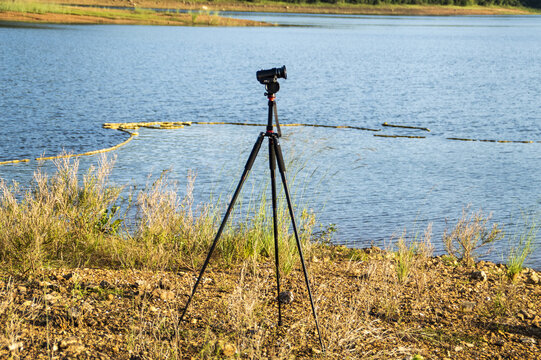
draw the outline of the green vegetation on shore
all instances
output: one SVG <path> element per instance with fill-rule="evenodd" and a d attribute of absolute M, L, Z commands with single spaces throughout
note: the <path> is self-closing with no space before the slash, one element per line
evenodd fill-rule
<path fill-rule="evenodd" d="M 269 26 L 266 23 L 218 16 L 220 11 L 273 12 L 339 14 L 396 15 L 488 15 L 533 14 L 541 12 L 540 0 L 363 0 L 287 1 L 257 0 L 253 1 L 207 0 L 178 1 L 174 0 L 95 0 L 69 0 L 60 4 L 49 0 L 0 0 L 0 21 L 91 24 L 128 24 L 202 26 Z M 156 11 L 151 9 L 168 9 L 165 11 Z"/>
<path fill-rule="evenodd" d="M 195 268 L 202 261 L 212 239 L 220 215 L 214 206 L 195 207 L 192 200 L 193 183 L 189 183 L 187 195 L 180 199 L 173 184 L 167 181 L 167 173 L 163 174 L 145 189 L 130 194 L 128 199 L 121 199 L 122 187 L 107 184 L 112 164 L 104 156 L 99 167 L 90 169 L 82 177 L 78 172 L 78 161 L 67 158 L 57 160 L 57 172 L 50 177 L 40 172 L 36 173 L 31 188 L 21 193 L 16 185 L 9 186 L 0 178 L 0 265 L 19 273 L 33 272 L 52 266 L 97 266 L 175 271 L 181 268 Z M 272 224 L 269 220 L 266 197 L 262 195 L 248 206 L 243 207 L 245 213 L 226 228 L 216 252 L 218 258 L 226 265 L 246 259 L 257 261 L 260 257 L 269 258 L 274 252 Z M 281 204 L 279 212 L 279 221 L 282 249 L 280 254 L 283 270 L 287 272 L 293 267 L 296 251 L 294 240 L 287 232 L 289 224 L 285 205 Z M 306 211 L 299 213 L 299 227 L 302 241 L 308 248 L 314 222 L 314 216 Z"/>
<path fill-rule="evenodd" d="M 431 5 L 450 6 L 454 5 L 463 6 L 481 6 L 488 7 L 492 6 L 509 7 L 522 7 L 541 8 L 541 0 L 275 0 L 265 0 L 266 2 L 271 3 L 275 2 L 305 5 L 323 5 L 327 4 L 340 5 L 354 5 L 358 4 L 369 5 Z"/>
<path fill-rule="evenodd" d="M 281 280 L 283 289 L 292 291 L 295 300 L 283 306 L 284 326 L 276 327 L 276 290 L 272 223 L 264 194 L 239 207 L 215 251 L 215 255 L 188 312 L 186 322 L 179 323 L 179 317 L 224 210 L 210 205 L 197 206 L 193 201 L 193 178 L 189 181 L 183 198 L 165 173 L 150 180 L 147 186 L 123 198 L 127 190 L 108 181 L 113 163 L 103 156 L 99 165 L 80 175 L 77 161 L 69 158 L 58 159 L 56 174 L 36 173 L 32 184 L 23 187 L 0 180 L 0 358 L 157 359 L 291 359 L 338 358 L 365 359 L 442 358 L 534 358 L 539 354 L 541 329 L 541 283 L 538 272 L 521 268 L 537 242 L 537 227 L 529 224 L 526 235 L 510 239 L 513 260 L 509 267 L 475 260 L 501 233 L 480 211 L 464 217 L 447 232 L 446 243 L 453 254 L 433 257 L 430 226 L 420 235 L 399 237 L 395 248 L 352 249 L 328 244 L 333 227 L 316 232 L 314 214 L 302 210 L 298 219 L 326 352 L 320 350 L 294 243 L 289 231 L 289 221 L 284 203 L 279 206 Z"/>
<path fill-rule="evenodd" d="M 98 168 L 92 167 L 84 174 L 79 174 L 78 160 L 67 157 L 55 160 L 57 171 L 51 176 L 39 171 L 35 173 L 32 184 L 22 191 L 19 184 L 8 185 L 0 178 L 0 263 L 3 268 L 20 273 L 34 272 L 44 268 L 62 266 L 76 267 L 87 266 L 173 271 L 183 268 L 196 268 L 204 258 L 220 219 L 220 209 L 212 205 L 196 206 L 193 202 L 193 178 L 189 179 L 186 194 L 182 199 L 178 195 L 178 189 L 169 181 L 165 171 L 143 190 L 131 191 L 126 199 L 120 195 L 126 193 L 124 187 L 109 184 L 108 179 L 114 163 L 102 155 Z M 442 241 L 448 255 L 471 268 L 489 246 L 506 237 L 508 241 L 508 255 L 503 257 L 509 261 L 510 277 L 522 270 L 524 263 L 538 245 L 537 240 L 538 226 L 534 220 L 519 233 L 507 234 L 496 224 L 489 224 L 490 217 L 480 212 L 464 212 L 456 225 L 445 231 Z M 264 191 L 261 195 L 252 195 L 252 199 L 237 211 L 237 217 L 226 227 L 215 256 L 225 265 L 247 260 L 259 262 L 274 256 L 273 233 L 266 196 Z M 430 228 L 422 236 L 417 234 L 411 241 L 402 236 L 397 243 L 398 279 L 407 278 L 412 255 L 421 253 L 431 257 Z M 318 236 L 314 239 L 315 215 L 304 209 L 298 214 L 301 239 L 309 256 L 318 246 L 329 242 L 333 227 L 317 232 Z M 288 272 L 294 267 L 297 254 L 293 237 L 288 233 L 289 221 L 283 198 L 279 204 L 279 218 L 282 270 Z"/>
<path fill-rule="evenodd" d="M 74 5 L 20 0 L 12 1 L 0 0 L 0 20 L 11 21 L 54 23 L 97 24 L 135 24 L 158 25 L 205 26 L 266 26 L 271 25 L 262 22 L 220 17 L 217 12 L 205 11 L 192 11 L 188 13 L 182 13 L 176 10 L 164 11 L 158 11 L 134 7 L 122 9 L 114 9 L 99 7 L 83 7 Z"/>

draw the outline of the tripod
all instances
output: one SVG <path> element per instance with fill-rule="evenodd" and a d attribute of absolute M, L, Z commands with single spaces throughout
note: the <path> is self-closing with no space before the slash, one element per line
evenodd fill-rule
<path fill-rule="evenodd" d="M 280 290 L 279 253 L 277 216 L 277 200 L 275 175 L 277 162 L 286 198 L 292 225 L 301 262 L 312 310 L 321 347 L 324 350 L 316 312 L 313 300 L 309 281 L 301 245 L 299 238 L 291 199 L 287 185 L 285 172 L 286 170 L 279 141 L 278 140 L 281 135 L 275 101 L 276 97 L 275 95 L 279 90 L 279 85 L 275 77 L 274 80 L 265 84 L 267 92 L 265 94 L 268 99 L 268 120 L 266 132 L 261 132 L 256 141 L 246 163 L 243 173 L 212 244 L 181 316 L 179 322 L 183 320 L 188 308 L 210 260 L 212 254 L 217 244 L 242 187 L 255 160 L 265 137 L 269 138 L 269 162 L 271 182 L 272 200 L 273 224 L 275 247 L 275 259 L 277 286 L 278 316 L 278 325 L 282 326 L 281 300 L 279 300 Z M 277 133 L 273 129 L 273 114 L 276 121 Z"/>

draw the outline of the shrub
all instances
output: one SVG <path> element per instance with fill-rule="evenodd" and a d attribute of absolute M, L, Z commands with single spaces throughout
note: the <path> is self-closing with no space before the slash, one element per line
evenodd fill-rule
<path fill-rule="evenodd" d="M 482 248 L 499 240 L 504 236 L 502 230 L 495 223 L 490 227 L 488 223 L 491 216 L 484 215 L 482 211 L 472 212 L 469 216 L 463 209 L 463 215 L 451 231 L 446 229 L 443 236 L 443 241 L 448 254 L 456 257 L 462 261 L 468 266 L 472 266 L 479 255 L 478 251 Z"/>

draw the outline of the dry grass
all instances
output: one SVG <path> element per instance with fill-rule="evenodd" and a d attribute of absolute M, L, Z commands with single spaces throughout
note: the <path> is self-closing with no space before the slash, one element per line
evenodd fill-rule
<path fill-rule="evenodd" d="M 504 234 L 497 224 L 488 225 L 492 215 L 486 215 L 481 211 L 469 213 L 464 209 L 462 216 L 452 230 L 446 230 L 443 236 L 443 240 L 447 253 L 456 257 L 462 261 L 468 266 L 472 266 L 479 255 L 479 251 L 484 248 L 503 238 Z"/>
<path fill-rule="evenodd" d="M 117 359 L 212 359 L 232 357 L 251 359 L 331 358 L 401 359 L 420 354 L 429 358 L 455 356 L 470 359 L 497 354 L 502 350 L 496 341 L 512 339 L 513 352 L 527 359 L 536 349 L 519 339 L 536 335 L 534 314 L 538 313 L 541 294 L 536 286 L 520 281 L 508 284 L 505 271 L 500 266 L 476 264 L 489 276 L 487 281 L 472 281 L 470 269 L 432 257 L 431 227 L 409 239 L 405 234 L 398 241 L 396 251 L 385 251 L 375 248 L 362 250 L 328 246 L 310 241 L 315 220 L 312 214 L 304 211 L 299 220 L 315 305 L 327 351 L 321 351 L 294 240 L 288 232 L 289 220 L 283 198 L 280 203 L 279 222 L 281 238 L 282 290 L 291 290 L 296 299 L 283 307 L 283 326 L 277 326 L 277 302 L 272 223 L 264 193 L 235 213 L 187 314 L 186 321 L 179 324 L 179 315 L 195 282 L 195 274 L 213 239 L 222 212 L 220 208 L 194 205 L 192 193 L 195 179 L 191 176 L 184 196 L 165 174 L 149 181 L 147 188 L 129 196 L 127 203 L 120 201 L 121 188 L 107 182 L 114 162 L 102 157 L 100 165 L 80 175 L 77 161 L 66 159 L 57 163 L 57 172 L 51 176 L 38 172 L 31 187 L 23 193 L 17 185 L 0 184 L 0 356 L 89 358 L 94 355 Z M 500 233 L 488 229 L 486 217 L 476 214 L 460 221 L 447 238 L 470 250 L 457 255 L 471 258 L 487 236 Z M 473 309 L 466 313 L 460 305 L 466 302 L 475 304 Z M 488 332 L 495 340 L 481 340 Z"/>
<path fill-rule="evenodd" d="M 47 266 L 68 266 L 72 267 L 101 266 L 174 271 L 181 268 L 194 268 L 199 266 L 210 246 L 221 218 L 221 207 L 194 206 L 192 196 L 194 177 L 189 179 L 185 195 L 180 197 L 176 184 L 168 179 L 167 173 L 162 174 L 139 192 L 130 194 L 127 201 L 119 199 L 123 188 L 107 182 L 114 163 L 103 156 L 98 166 L 92 167 L 81 176 L 78 171 L 78 161 L 69 158 L 57 160 L 57 171 L 50 177 L 41 171 L 35 172 L 33 184 L 23 193 L 17 184 L 9 186 L 0 179 L 0 264 L 20 273 L 34 272 Z M 264 191 L 261 195 L 250 195 L 256 199 L 246 210 L 236 212 L 222 236 L 216 250 L 216 260 L 225 265 L 249 259 L 256 263 L 274 255 L 273 225 Z M 280 263 L 282 271 L 287 274 L 299 260 L 294 237 L 289 232 L 290 221 L 283 195 L 279 202 Z M 309 254 L 311 248 L 310 239 L 315 220 L 313 214 L 303 211 L 297 220 L 302 243 Z"/>

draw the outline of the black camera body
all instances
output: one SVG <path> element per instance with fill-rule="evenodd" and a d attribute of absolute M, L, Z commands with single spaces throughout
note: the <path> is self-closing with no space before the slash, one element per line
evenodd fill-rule
<path fill-rule="evenodd" d="M 264 70 L 257 71 L 256 74 L 257 80 L 262 84 L 267 85 L 271 83 L 275 83 L 276 82 L 278 78 L 282 78 L 287 79 L 286 65 L 285 67 L 285 65 L 280 68 L 275 68 Z"/>

